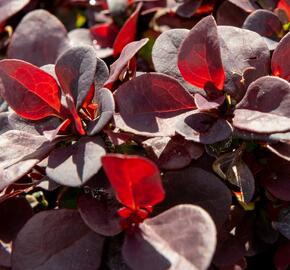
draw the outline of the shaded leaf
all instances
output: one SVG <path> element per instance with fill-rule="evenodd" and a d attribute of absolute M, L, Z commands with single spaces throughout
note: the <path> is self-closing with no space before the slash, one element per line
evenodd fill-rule
<path fill-rule="evenodd" d="M 256 32 L 261 35 L 277 41 L 279 40 L 279 36 L 283 33 L 283 27 L 281 22 L 276 14 L 270 11 L 261 9 L 258 9 L 249 15 L 245 21 L 242 28 L 247 29 Z"/>
<path fill-rule="evenodd" d="M 38 9 L 40 10 L 35 10 L 27 14 L 18 25 L 12 37 L 10 45 L 7 53 L 9 58 L 15 58 L 24 60 L 37 66 L 41 66 L 47 64 L 54 64 L 58 56 L 67 49 L 69 48 L 69 41 L 65 27 L 55 16 L 44 10 Z"/>
<path fill-rule="evenodd" d="M 75 210 L 60 209 L 40 212 L 27 222 L 18 235 L 14 243 L 12 255 L 12 265 L 13 269 L 29 270 L 38 268 L 43 270 L 54 269 L 56 270 L 65 269 L 69 270 L 78 269 L 96 270 L 100 264 L 104 238 L 90 230 L 83 222 L 78 212 Z"/>
<path fill-rule="evenodd" d="M 217 109 L 224 103 L 225 99 L 225 95 L 221 95 L 217 97 L 212 98 L 208 98 L 196 93 L 194 96 L 195 103 L 198 109 L 203 111 L 214 110 L 212 109 Z"/>
<path fill-rule="evenodd" d="M 119 225 L 120 219 L 117 213 L 120 206 L 114 197 L 114 195 L 108 192 L 109 193 L 100 191 L 93 197 L 87 194 L 81 194 L 78 199 L 78 203 L 77 203 L 80 214 L 86 224 L 94 231 L 102 235 L 109 236 L 113 236 L 121 232 L 121 226 Z"/>
<path fill-rule="evenodd" d="M 231 192 L 221 180 L 213 174 L 200 168 L 194 167 L 189 167 L 185 169 L 165 173 L 164 178 L 164 186 L 166 195 L 166 199 L 156 207 L 162 211 L 168 209 L 173 206 L 180 204 L 194 204 L 199 206 L 206 210 L 211 216 L 218 228 L 222 226 L 228 216 L 232 199 Z"/>
<path fill-rule="evenodd" d="M 112 186 L 116 194 L 117 199 L 124 205 L 131 209 L 136 210 L 140 208 L 144 208 L 155 205 L 164 199 L 164 191 L 163 189 L 159 171 L 155 164 L 149 160 L 145 158 L 137 156 L 130 156 L 114 154 L 109 154 L 101 158 L 103 167 Z"/>
<path fill-rule="evenodd" d="M 14 130 L 12 130 L 5 133 L 0 136 L 0 191 L 6 187 L 14 182 L 19 179 L 32 169 L 35 165 L 45 158 L 49 153 L 54 148 L 57 141 L 49 142 L 44 136 L 34 135 L 25 132 Z"/>
<path fill-rule="evenodd" d="M 176 14 L 177 14 L 182 17 L 187 18 L 188 18 L 192 17 L 201 5 L 202 4 L 202 0 L 198 0 L 194 1 L 190 0 L 186 0 L 178 6 L 176 10 Z"/>
<path fill-rule="evenodd" d="M 290 81 L 290 65 L 288 60 L 287 60 L 290 55 L 289 42 L 290 44 L 290 32 L 283 37 L 274 51 L 272 57 L 271 63 L 271 67 L 273 75 L 278 76 L 286 80 Z"/>
<path fill-rule="evenodd" d="M 17 114 L 27 119 L 36 120 L 52 115 L 59 115 L 61 108 L 60 98 L 61 94 L 57 83 L 52 76 L 35 66 L 20 60 L 2 60 L 0 63 L 0 93 Z"/>
<path fill-rule="evenodd" d="M 239 7 L 245 11 L 250 13 L 251 12 L 255 11 L 258 7 L 258 6 L 254 4 L 251 0 L 227 0 L 230 2 Z"/>
<path fill-rule="evenodd" d="M 234 114 L 233 125 L 238 128 L 243 130 L 260 133 L 275 133 L 289 131 L 290 129 L 290 112 L 289 108 L 290 96 L 290 84 L 286 81 L 280 78 L 269 76 L 258 79 L 250 85 L 245 96 L 237 106 Z M 273 95 L 273 89 L 275 89 L 275 95 Z"/>
<path fill-rule="evenodd" d="M 47 176 L 52 180 L 62 185 L 75 187 L 83 185 L 87 181 L 98 172 L 101 167 L 101 157 L 106 153 L 104 144 L 103 140 L 99 137 L 81 137 L 80 141 L 75 142 L 69 146 L 57 148 L 49 155 L 48 162 L 46 169 Z"/>
<path fill-rule="evenodd" d="M 127 233 L 122 252 L 125 260 L 132 269 L 144 270 L 153 268 L 157 270 L 166 269 L 207 269 L 212 259 L 216 244 L 216 229 L 209 215 L 202 208 L 192 205 L 180 205 L 174 207 L 159 215 L 153 218 L 145 220 L 143 224 L 139 224 L 140 230 L 131 235 Z M 174 232 L 178 227 L 178 238 Z"/>
<path fill-rule="evenodd" d="M 24 225 L 33 215 L 33 211 L 26 199 L 22 197 L 12 198 L 0 203 L 0 217 L 1 221 L 0 226 L 0 239 L 7 243 L 11 242 L 15 238 L 17 234 Z"/>
<path fill-rule="evenodd" d="M 290 161 L 290 142 L 288 143 L 278 142 L 280 143 L 271 144 L 267 144 L 267 149 L 268 149 L 275 154 L 281 158 L 286 159 L 284 160 Z"/>
<path fill-rule="evenodd" d="M 158 137 L 152 138 L 147 140 L 142 143 L 147 152 L 149 157 L 155 162 L 160 169 L 169 170 L 173 170 L 180 169 L 190 164 L 193 159 L 197 159 L 203 154 L 204 150 L 202 145 L 184 140 L 181 136 L 176 136 L 171 138 L 169 137 Z"/>
<path fill-rule="evenodd" d="M 108 79 L 105 83 L 105 85 L 108 85 L 114 83 L 117 79 L 118 81 L 119 76 L 127 66 L 131 60 L 139 51 L 142 47 L 146 45 L 146 43 L 150 40 L 147 38 L 145 38 L 139 41 L 135 41 L 131 42 L 124 47 L 119 57 L 110 67 L 110 74 Z"/>
<path fill-rule="evenodd" d="M 277 222 L 274 222 L 274 225 L 280 233 L 288 239 L 290 239 L 290 209 L 288 208 L 284 208 L 280 211 L 279 216 L 279 218 Z"/>
<path fill-rule="evenodd" d="M 188 35 L 180 45 L 178 56 L 178 66 L 181 73 L 185 80 L 197 87 L 204 88 L 209 83 L 213 83 L 221 91 L 223 88 L 225 76 L 220 52 L 217 28 L 214 18 L 212 16 L 208 16 L 197 23 L 190 31 Z"/>
<path fill-rule="evenodd" d="M 106 88 L 102 88 L 95 91 L 96 93 L 95 98 L 98 105 L 98 115 L 96 119 L 92 121 L 89 122 L 87 128 L 87 134 L 90 136 L 94 135 L 100 132 L 108 123 L 111 119 L 114 113 L 115 109 L 115 104 L 113 96 L 111 92 L 111 91 Z"/>
<path fill-rule="evenodd" d="M 4 243 L 0 242 L 0 266 L 2 267 L 6 267 L 10 269 L 9 267 L 11 267 L 11 255 L 10 251 Z M 6 270 L 6 268 L 3 268 L 3 270 Z"/>
<path fill-rule="evenodd" d="M 274 260 L 275 265 L 278 270 L 283 270 L 289 268 L 290 264 L 290 259 L 288 253 L 289 255 L 290 249 L 290 241 L 286 241 L 288 242 L 281 244 L 278 248 L 275 253 Z"/>
<path fill-rule="evenodd" d="M 123 26 L 118 33 L 115 39 L 113 46 L 113 54 L 115 57 L 118 56 L 126 45 L 135 40 L 135 38 L 137 31 L 137 25 L 139 13 L 141 9 L 143 3 L 139 3 L 134 11 L 124 24 Z"/>
<path fill-rule="evenodd" d="M 136 77 L 136 78 L 121 85 L 114 93 L 116 104 L 120 116 L 114 115 L 116 126 L 126 131 L 141 135 L 170 136 L 174 135 L 175 131 L 173 117 L 178 118 L 181 113 L 191 110 L 195 108 L 194 98 L 174 79 L 168 76 L 156 73 L 150 73 Z"/>
<path fill-rule="evenodd" d="M 198 110 L 192 111 L 181 115 L 178 121 L 177 120 L 175 125 L 176 129 L 176 132 L 181 135 L 187 140 L 189 140 L 205 144 L 212 144 L 226 139 L 231 136 L 232 131 L 232 127 L 226 120 L 207 113 L 200 112 Z"/>
<path fill-rule="evenodd" d="M 254 81 L 258 78 L 269 74 L 270 58 L 270 52 L 268 47 L 263 38 L 258 34 L 252 31 L 230 26 L 218 26 L 218 33 L 220 41 L 221 55 L 224 68 L 226 74 L 226 78 L 224 86 L 224 90 L 236 101 L 240 101 L 244 95 L 250 83 Z"/>

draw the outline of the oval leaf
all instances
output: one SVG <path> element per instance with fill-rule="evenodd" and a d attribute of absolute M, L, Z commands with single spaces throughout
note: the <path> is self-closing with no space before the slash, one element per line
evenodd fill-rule
<path fill-rule="evenodd" d="M 290 130 L 290 112 L 289 108 L 290 98 L 290 84 L 286 81 L 280 78 L 268 76 L 269 77 L 263 77 L 258 79 L 250 85 L 245 96 L 237 106 L 233 120 L 233 125 L 240 129 L 260 133 L 271 133 L 284 132 Z"/>
<path fill-rule="evenodd" d="M 173 118 L 176 117 L 178 118 L 181 113 L 194 109 L 195 105 L 193 97 L 174 79 L 168 76 L 156 73 L 140 75 L 139 76 L 121 85 L 114 94 L 117 107 L 120 117 L 115 117 L 116 125 L 123 130 L 142 135 L 171 136 L 175 134 L 174 122 Z"/>
<path fill-rule="evenodd" d="M 197 23 L 191 30 L 186 38 L 182 43 L 179 49 L 178 58 L 178 66 L 181 73 L 185 80 L 194 85 L 200 88 L 205 88 L 206 84 L 213 83 L 221 91 L 223 88 L 225 76 L 221 57 L 219 41 L 217 31 L 217 27 L 214 19 L 212 16 L 208 16 Z"/>
<path fill-rule="evenodd" d="M 207 212 L 197 206 L 191 205 L 180 205 L 174 207 L 159 215 L 153 218 L 145 220 L 140 226 L 140 230 L 134 234 L 127 234 L 122 252 L 125 260 L 132 269 L 145 270 L 149 269 L 164 270 L 162 269 L 179 270 L 189 269 L 196 270 L 203 270 L 207 269 L 211 262 L 215 250 L 216 242 L 216 229 L 213 222 Z"/>
<path fill-rule="evenodd" d="M 32 120 L 37 120 L 52 115 L 56 115 L 60 112 L 61 106 L 60 98 L 61 94 L 57 83 L 52 76 L 35 66 L 20 60 L 2 60 L 0 63 L 0 93 L 17 114 L 25 118 Z"/>
<path fill-rule="evenodd" d="M 70 270 L 79 269 L 93 270 L 98 269 L 100 264 L 104 238 L 90 230 L 83 222 L 78 212 L 74 210 L 61 209 L 57 210 L 44 211 L 37 214 L 27 222 L 18 235 L 14 243 L 12 255 L 12 267 L 14 270 L 49 269 L 61 270 L 62 269 Z"/>
<path fill-rule="evenodd" d="M 58 56 L 67 49 L 69 48 L 69 40 L 67 36 L 67 32 L 63 24 L 54 16 L 45 10 L 39 9 L 40 10 L 35 10 L 29 13 L 24 17 L 15 30 L 7 53 L 9 58 L 15 58 L 24 60 L 38 66 L 42 66 L 48 64 L 54 64 Z"/>
<path fill-rule="evenodd" d="M 153 206 L 164 199 L 164 193 L 158 168 L 149 160 L 145 158 L 137 156 L 128 156 L 115 154 L 110 154 L 102 157 L 102 161 L 103 167 L 113 188 L 115 191 L 117 199 L 124 205 L 134 210 L 144 207 Z"/>

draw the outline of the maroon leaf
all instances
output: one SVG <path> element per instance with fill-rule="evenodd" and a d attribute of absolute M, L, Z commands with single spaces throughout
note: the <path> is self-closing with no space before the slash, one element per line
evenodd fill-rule
<path fill-rule="evenodd" d="M 89 180 L 93 176 L 98 172 L 101 167 L 101 157 L 106 154 L 105 147 L 103 140 L 99 137 L 82 137 L 80 140 L 64 148 L 60 147 L 61 148 L 56 149 L 49 155 L 48 162 L 46 169 L 47 176 L 52 180 L 62 185 L 69 186 L 80 186 Z"/>
<path fill-rule="evenodd" d="M 6 187 L 14 182 L 19 179 L 32 169 L 35 165 L 45 158 L 54 147 L 57 141 L 49 142 L 44 136 L 32 135 L 32 134 L 16 130 L 12 130 L 5 133 L 0 136 L 0 191 Z"/>
<path fill-rule="evenodd" d="M 212 144 L 226 139 L 231 136 L 232 132 L 232 128 L 230 124 L 225 120 L 221 118 L 217 118 L 211 114 L 200 112 L 196 110 L 196 111 L 189 112 L 184 114 L 179 117 L 179 121 L 176 121 L 175 127 L 178 134 L 182 135 L 185 139 L 205 144 Z"/>
<path fill-rule="evenodd" d="M 290 113 L 289 109 L 290 95 L 290 84 L 286 81 L 280 78 L 268 76 L 269 77 L 263 77 L 258 79 L 250 85 L 245 96 L 237 106 L 235 111 L 235 115 L 233 119 L 233 125 L 237 128 L 253 132 L 262 133 L 273 133 L 289 131 L 290 129 Z M 273 88 L 275 91 L 275 95 L 273 95 Z"/>
<path fill-rule="evenodd" d="M 216 20 L 218 25 L 228 25 L 238 27 L 242 27 L 244 21 L 248 15 L 248 13 L 239 7 L 227 1 L 224 1 L 218 8 L 216 16 Z"/>
<path fill-rule="evenodd" d="M 21 59 L 36 65 L 41 66 L 47 64 L 53 64 L 61 53 L 69 47 L 69 41 L 65 27 L 56 17 L 44 10 L 34 10 L 26 15 L 19 24 L 14 33 L 8 50 L 8 57 Z"/>
<path fill-rule="evenodd" d="M 280 142 L 278 143 L 272 144 L 268 144 L 267 147 L 269 150 L 281 158 L 286 159 L 284 160 L 290 161 L 290 142 L 286 143 Z"/>
<path fill-rule="evenodd" d="M 273 75 L 278 76 L 286 80 L 290 81 L 290 66 L 288 61 L 287 60 L 290 55 L 289 43 L 290 41 L 290 32 L 283 37 L 274 51 L 271 62 L 271 67 Z"/>
<path fill-rule="evenodd" d="M 147 152 L 149 156 L 157 165 L 160 169 L 169 170 L 173 170 L 180 169 L 189 165 L 192 159 L 198 159 L 204 153 L 204 148 L 199 144 L 192 142 L 187 141 L 180 136 L 176 136 L 171 138 L 169 137 L 157 137 L 149 139 L 143 142 L 143 145 Z"/>
<path fill-rule="evenodd" d="M 185 81 L 180 72 L 177 63 L 178 49 L 183 40 L 185 39 L 189 32 L 189 30 L 185 29 L 172 29 L 167 31 L 166 31 L 160 35 L 156 39 L 152 49 L 152 58 L 154 66 L 156 71 L 173 77 L 179 81 L 185 88 L 191 92 L 204 91 L 196 87 Z"/>
<path fill-rule="evenodd" d="M 40 212 L 27 222 L 18 235 L 13 245 L 12 260 L 12 266 L 14 270 L 46 269 L 53 269 L 57 270 L 64 269 L 68 270 L 79 269 L 93 270 L 98 269 L 100 264 L 104 238 L 90 230 L 83 222 L 78 212 L 74 210 L 60 209 L 62 210 L 53 210 Z"/>
<path fill-rule="evenodd" d="M 36 120 L 52 115 L 59 115 L 61 108 L 60 98 L 61 94 L 57 83 L 52 76 L 33 65 L 20 60 L 2 60 L 0 63 L 0 94 L 19 115 L 27 119 Z"/>
<path fill-rule="evenodd" d="M 208 16 L 196 24 L 189 33 L 189 34 L 182 43 L 179 49 L 178 60 L 178 66 L 181 73 L 185 80 L 198 87 L 203 88 L 209 83 L 213 83 L 219 90 L 223 89 L 225 76 L 219 47 L 219 42 L 215 20 L 212 16 Z"/>
<path fill-rule="evenodd" d="M 245 21 L 242 28 L 247 29 L 256 32 L 261 35 L 269 38 L 275 40 L 279 40 L 279 36 L 283 33 L 283 27 L 281 22 L 276 14 L 270 11 L 261 9 L 258 9 L 249 15 Z"/>
<path fill-rule="evenodd" d="M 263 38 L 258 34 L 252 31 L 229 26 L 218 26 L 218 32 L 220 40 L 221 54 L 226 76 L 224 89 L 231 97 L 239 102 L 244 95 L 250 83 L 258 78 L 269 74 L 270 54 L 268 47 Z"/>
<path fill-rule="evenodd" d="M 117 80 L 119 76 L 127 66 L 131 60 L 138 52 L 142 47 L 146 45 L 146 43 L 150 40 L 147 38 L 145 38 L 139 41 L 135 41 L 128 44 L 124 47 L 119 57 L 110 67 L 110 74 L 108 79 L 105 84 L 106 85 L 112 84 L 113 83 Z"/>
<path fill-rule="evenodd" d="M 164 178 L 164 185 L 166 196 L 166 200 L 156 207 L 162 211 L 168 209 L 173 206 L 180 204 L 194 204 L 199 206 L 206 210 L 210 214 L 218 228 L 224 223 L 229 214 L 232 198 L 230 191 L 220 179 L 213 174 L 202 169 L 194 167 L 188 167 L 186 169 L 165 173 Z"/>
<path fill-rule="evenodd" d="M 87 128 L 87 134 L 90 136 L 94 135 L 100 132 L 108 123 L 111 119 L 114 113 L 115 109 L 115 104 L 113 96 L 110 90 L 109 90 L 105 88 L 102 88 L 95 91 L 96 96 L 95 98 L 98 105 L 98 115 L 96 119 L 92 121 L 89 122 Z"/>
<path fill-rule="evenodd" d="M 126 131 L 141 135 L 170 136 L 174 135 L 175 131 L 173 117 L 178 118 L 181 113 L 191 110 L 195 108 L 194 100 L 188 92 L 174 79 L 166 75 L 151 73 L 153 74 L 145 74 L 125 83 L 115 91 L 115 99 L 119 114 L 115 115 L 116 126 Z"/>
<path fill-rule="evenodd" d="M 97 63 L 97 56 L 95 50 L 90 46 L 76 46 L 68 50 L 59 57 L 56 63 L 55 68 L 56 75 L 65 94 L 73 97 L 77 110 L 82 106 L 85 100 L 89 94 L 90 89 L 93 84 L 96 71 Z M 93 96 L 91 94 L 91 99 Z"/>
<path fill-rule="evenodd" d="M 122 27 L 117 35 L 113 45 L 113 54 L 115 57 L 119 55 L 124 47 L 131 42 L 135 40 L 135 38 L 137 31 L 137 25 L 139 13 L 141 9 L 143 3 L 139 3 L 135 10 L 127 20 Z"/>
<path fill-rule="evenodd" d="M 132 269 L 144 270 L 147 269 L 173 269 L 177 270 L 188 269 L 198 269 L 203 270 L 207 269 L 212 259 L 216 244 L 216 229 L 209 215 L 202 209 L 193 205 L 180 205 L 174 207 L 159 215 L 153 218 L 145 220 L 140 226 L 140 230 L 133 234 L 127 234 L 122 252 L 125 260 Z M 178 227 L 178 236 L 172 232 Z"/>
<path fill-rule="evenodd" d="M 32 217 L 33 213 L 32 209 L 26 199 L 22 197 L 12 198 L 5 201 L 0 204 L 0 217 L 1 221 L 0 228 L 0 239 L 7 243 L 11 242 L 15 238 L 17 234 L 26 222 Z"/>
<path fill-rule="evenodd" d="M 0 4 L 0 24 L 4 23 L 5 21 L 22 9 L 31 1 L 29 0 L 2 0 Z"/>
<path fill-rule="evenodd" d="M 285 242 L 287 243 L 282 243 L 278 248 L 275 253 L 274 260 L 275 265 L 277 270 L 286 270 L 290 265 L 290 259 L 289 255 L 290 249 L 290 241 Z"/>
<path fill-rule="evenodd" d="M 114 154 L 109 154 L 101 158 L 103 167 L 113 188 L 115 191 L 117 199 L 125 206 L 133 210 L 137 210 L 141 207 L 142 208 L 153 206 L 164 199 L 164 194 L 159 171 L 155 164 L 145 158 L 137 156 L 129 156 Z"/>
<path fill-rule="evenodd" d="M 120 219 L 117 213 L 120 206 L 114 197 L 110 197 L 114 194 L 99 191 L 95 198 L 90 195 L 85 194 L 81 194 L 78 200 L 78 209 L 85 223 L 94 231 L 102 235 L 109 236 L 113 236 L 121 232 L 121 226 L 119 225 Z"/>

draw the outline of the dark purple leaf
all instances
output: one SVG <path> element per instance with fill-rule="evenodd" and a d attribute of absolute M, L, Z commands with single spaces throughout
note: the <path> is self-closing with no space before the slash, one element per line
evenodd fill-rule
<path fill-rule="evenodd" d="M 284 160 L 290 161 L 290 142 L 286 143 L 280 142 L 273 144 L 268 144 L 267 147 L 269 150 L 281 158 L 286 159 Z"/>
<path fill-rule="evenodd" d="M 250 85 L 245 96 L 237 106 L 235 111 L 235 115 L 233 119 L 233 125 L 238 128 L 243 130 L 260 133 L 275 133 L 289 131 L 290 129 L 290 112 L 289 108 L 290 96 L 290 84 L 286 81 L 277 77 L 266 76 L 258 79 Z M 275 93 L 273 96 L 273 88 Z"/>
<path fill-rule="evenodd" d="M 290 249 L 290 241 L 285 242 L 287 243 L 282 243 L 278 248 L 275 253 L 274 260 L 274 264 L 275 262 L 276 269 L 283 270 L 289 268 L 290 264 L 290 259 L 289 255 Z"/>
<path fill-rule="evenodd" d="M 278 221 L 274 223 L 274 227 L 284 236 L 288 239 L 290 240 L 290 209 L 288 208 L 284 208 L 280 211 Z"/>
<path fill-rule="evenodd" d="M 201 0 L 194 0 L 196 1 L 188 0 L 184 0 L 183 3 L 182 3 L 177 7 L 176 11 L 177 15 L 182 16 L 180 17 L 188 18 L 192 17 L 197 10 L 201 5 L 203 1 Z"/>
<path fill-rule="evenodd" d="M 224 89 L 231 97 L 239 102 L 244 95 L 249 84 L 258 78 L 269 74 L 270 58 L 270 53 L 267 45 L 262 37 L 258 34 L 252 31 L 229 26 L 218 26 L 218 32 L 220 41 L 222 61 L 225 69 L 226 77 Z"/>
<path fill-rule="evenodd" d="M 181 136 L 176 136 L 171 138 L 169 137 L 158 137 L 149 139 L 143 142 L 143 145 L 147 152 L 149 156 L 157 165 L 160 169 L 169 170 L 174 170 L 183 168 L 190 164 L 193 159 L 198 159 L 204 153 L 204 148 L 199 144 L 192 142 L 184 140 Z"/>
<path fill-rule="evenodd" d="M 76 106 L 77 111 L 81 107 L 89 94 L 90 89 L 94 82 L 97 64 L 97 56 L 95 50 L 90 46 L 76 46 L 68 50 L 58 58 L 55 67 L 55 71 L 61 86 L 65 93 L 71 92 L 71 94 L 74 99 Z M 94 96 L 92 94 L 91 98 Z"/>
<path fill-rule="evenodd" d="M 106 88 L 102 88 L 95 91 L 95 100 L 98 106 L 98 115 L 96 119 L 92 121 L 89 122 L 87 128 L 87 134 L 90 136 L 94 135 L 100 132 L 108 123 L 111 119 L 114 113 L 115 109 L 115 104 L 113 96 L 111 92 L 111 91 Z"/>
<path fill-rule="evenodd" d="M 177 65 L 177 56 L 180 45 L 184 39 L 185 39 L 189 32 L 189 30 L 185 29 L 173 29 L 166 31 L 157 37 L 155 41 L 152 51 L 152 58 L 154 66 L 156 71 L 173 77 L 179 81 L 183 86 L 191 92 L 204 91 L 196 87 L 185 81 L 181 74 Z"/>
<path fill-rule="evenodd" d="M 207 269 L 213 256 L 216 244 L 216 229 L 213 222 L 208 214 L 202 208 L 192 205 L 178 205 L 153 218 L 145 220 L 142 224 L 139 225 L 140 229 L 133 234 L 127 234 L 122 252 L 125 260 L 132 269 L 144 270 L 151 269 L 161 270 L 166 269 L 178 270 L 191 269 L 196 269 L 203 270 Z M 175 231 L 178 227 L 178 232 Z"/>
<path fill-rule="evenodd" d="M 283 32 L 283 27 L 281 22 L 276 14 L 270 11 L 261 9 L 258 9 L 249 15 L 245 21 L 242 28 L 247 29 L 256 32 L 262 36 L 264 36 L 274 40 L 278 41 L 280 36 Z"/>
<path fill-rule="evenodd" d="M 126 45 L 123 49 L 119 57 L 110 67 L 110 74 L 108 79 L 105 83 L 105 85 L 108 85 L 114 83 L 117 79 L 118 81 L 119 76 L 127 67 L 132 58 L 137 54 L 142 47 L 146 45 L 146 43 L 150 40 L 147 38 L 145 38 L 139 41 L 134 41 Z"/>
<path fill-rule="evenodd" d="M 83 222 L 78 212 L 75 210 L 60 209 L 40 212 L 27 222 L 18 235 L 13 245 L 12 260 L 12 267 L 16 270 L 29 270 L 33 269 L 52 270 L 62 270 L 64 269 L 69 270 L 80 269 L 93 270 L 98 269 L 100 264 L 104 238 L 90 230 Z"/>
<path fill-rule="evenodd" d="M 45 158 L 54 147 L 57 141 L 50 142 L 43 136 L 35 135 L 21 131 L 16 130 L 12 130 L 5 133 L 0 136 L 0 191 L 6 187 L 14 182 L 19 179 L 32 169 L 35 165 Z"/>
<path fill-rule="evenodd" d="M 102 235 L 109 236 L 114 236 L 122 231 L 120 224 L 119 226 L 120 218 L 117 213 L 118 209 L 120 208 L 120 204 L 116 200 L 113 192 L 104 192 L 100 191 L 95 193 L 95 198 L 87 194 L 81 194 L 78 200 L 78 209 L 82 218 L 87 225 L 94 231 Z"/>
<path fill-rule="evenodd" d="M 65 50 L 69 48 L 69 41 L 65 27 L 56 17 L 44 10 L 34 10 L 26 15 L 19 24 L 14 33 L 8 50 L 8 58 L 14 58 L 21 59 L 36 65 L 41 66 L 47 64 L 54 64 L 58 56 Z"/>
<path fill-rule="evenodd" d="M 290 43 L 290 32 L 283 37 L 274 51 L 273 54 L 271 62 L 271 67 L 273 75 L 278 76 L 286 80 L 290 81 L 290 65 L 288 59 L 290 56 L 289 41 Z"/>
<path fill-rule="evenodd" d="M 26 199 L 22 197 L 12 198 L 5 201 L 0 204 L 0 217 L 1 221 L 0 226 L 0 239 L 5 242 L 8 243 L 12 241 L 23 226 L 33 215 L 33 211 Z"/>
<path fill-rule="evenodd" d="M 231 192 L 221 180 L 213 174 L 197 167 L 190 167 L 185 169 L 172 172 L 167 172 L 164 176 L 164 184 L 166 199 L 160 204 L 155 207 L 163 210 L 179 204 L 195 204 L 205 209 L 210 214 L 218 228 L 224 223 L 229 213 L 232 199 Z"/>
<path fill-rule="evenodd" d="M 224 1 L 218 8 L 216 16 L 216 20 L 218 25 L 226 25 L 238 27 L 242 27 L 244 21 L 248 15 L 248 13 L 242 9 L 228 1 Z"/>
<path fill-rule="evenodd" d="M 59 148 L 54 150 L 49 156 L 48 163 L 46 170 L 47 176 L 52 180 L 62 185 L 69 186 L 80 186 L 87 181 L 98 172 L 101 167 L 101 162 L 100 158 L 106 153 L 104 146 L 105 147 L 103 140 L 99 137 L 82 137 L 80 140 L 68 146 Z"/>
<path fill-rule="evenodd" d="M 136 134 L 148 136 L 172 136 L 175 132 L 174 123 L 181 113 L 194 109 L 195 105 L 193 97 L 174 79 L 165 75 L 155 73 L 140 75 L 134 79 L 123 84 L 115 92 L 115 100 L 119 114 L 114 115 L 116 126 L 123 130 Z"/>
<path fill-rule="evenodd" d="M 184 39 L 179 48 L 178 59 L 178 67 L 184 79 L 195 86 L 203 89 L 208 83 L 212 83 L 217 89 L 222 90 L 223 88 L 225 76 L 222 62 L 219 42 L 216 23 L 212 16 L 207 16 L 197 23 L 190 31 L 187 37 Z"/>
<path fill-rule="evenodd" d="M 184 139 L 205 144 L 212 144 L 226 139 L 231 136 L 232 132 L 232 128 L 230 124 L 226 120 L 207 113 L 200 112 L 196 110 L 197 111 L 192 111 L 184 114 L 180 116 L 178 121 L 176 121 L 175 125 L 177 133 L 185 137 Z"/>

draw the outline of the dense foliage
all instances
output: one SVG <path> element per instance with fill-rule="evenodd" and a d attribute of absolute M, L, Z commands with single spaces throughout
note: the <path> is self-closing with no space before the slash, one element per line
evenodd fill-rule
<path fill-rule="evenodd" d="M 269 269 L 288 269 L 290 261 L 290 0 L 221 0 L 68 0 L 63 1 L 27 0 L 0 0 L 0 233 L 0 269 L 25 270 L 59 270 L 134 269 L 138 270 Z"/>

